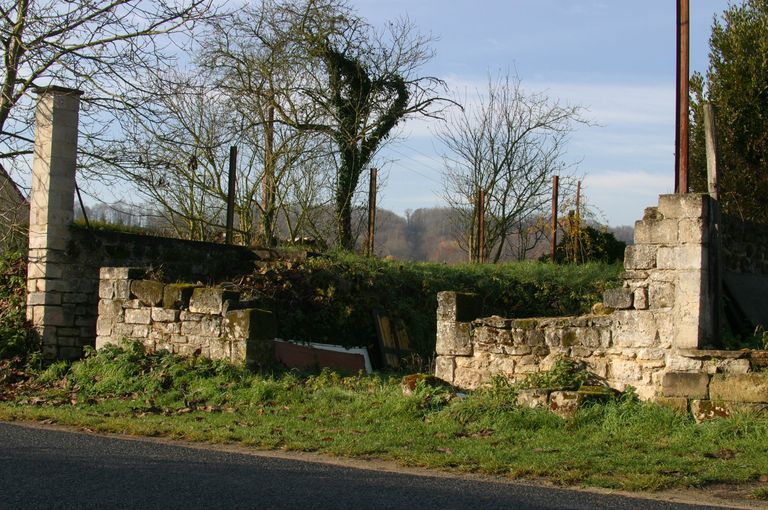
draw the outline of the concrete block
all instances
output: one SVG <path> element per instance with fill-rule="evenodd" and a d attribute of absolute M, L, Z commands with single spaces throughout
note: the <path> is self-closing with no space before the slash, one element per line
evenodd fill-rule
<path fill-rule="evenodd" d="M 760 372 L 759 373 L 739 374 L 717 374 L 713 376 L 710 385 L 710 399 L 714 400 L 740 402 L 755 403 L 768 403 L 768 372 Z"/>
<path fill-rule="evenodd" d="M 471 356 L 473 352 L 472 340 L 470 334 L 472 325 L 468 322 L 459 322 L 438 320 L 437 325 L 436 352 L 438 356 Z"/>
<path fill-rule="evenodd" d="M 153 307 L 162 304 L 163 298 L 164 284 L 158 281 L 150 280 L 132 280 L 130 286 L 131 295 L 140 301 L 143 305 Z"/>
<path fill-rule="evenodd" d="M 709 394 L 709 374 L 701 373 L 668 372 L 664 374 L 662 382 L 662 392 L 664 396 L 671 397 L 684 397 L 692 399 L 706 399 Z"/>
<path fill-rule="evenodd" d="M 619 310 L 631 308 L 633 303 L 633 293 L 629 288 L 625 288 L 608 289 L 603 294 L 603 304 L 607 307 Z"/>
<path fill-rule="evenodd" d="M 199 287 L 194 289 L 190 301 L 189 310 L 194 313 L 221 314 L 226 300 L 239 298 L 238 292 L 217 288 Z"/>
<path fill-rule="evenodd" d="M 438 321 L 458 322 L 470 322 L 478 318 L 481 314 L 481 308 L 479 299 L 476 294 L 468 293 L 462 293 L 450 291 L 446 291 L 437 293 L 437 317 Z"/>

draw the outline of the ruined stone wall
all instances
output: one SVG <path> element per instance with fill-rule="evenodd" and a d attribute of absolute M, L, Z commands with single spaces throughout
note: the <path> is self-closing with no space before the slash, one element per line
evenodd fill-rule
<path fill-rule="evenodd" d="M 197 355 L 214 359 L 221 359 L 258 366 L 270 364 L 273 358 L 272 341 L 276 335 L 275 321 L 271 312 L 254 308 L 247 302 L 240 301 L 238 293 L 226 289 L 179 283 L 165 284 L 159 281 L 144 279 L 147 271 L 137 268 L 105 267 L 100 270 L 98 315 L 96 345 L 97 349 L 109 344 L 119 344 L 126 340 L 140 341 L 149 352 L 164 350 L 183 355 Z"/>
<path fill-rule="evenodd" d="M 197 281 L 211 283 L 250 272 L 257 257 L 251 250 L 243 247 L 106 231 L 98 231 L 70 225 L 65 232 L 68 238 L 63 250 L 56 254 L 55 264 L 42 262 L 31 257 L 28 272 L 28 314 L 35 325 L 49 332 L 44 334 L 43 353 L 47 359 L 76 359 L 82 356 L 82 348 L 87 345 L 94 346 L 99 302 L 99 272 L 101 267 L 126 266 L 150 267 L 171 280 Z M 47 316 L 38 311 L 43 307 L 47 310 Z"/>
<path fill-rule="evenodd" d="M 709 197 L 699 194 L 661 195 L 658 207 L 647 209 L 643 219 L 635 224 L 635 244 L 626 248 L 622 287 L 605 292 L 603 304 L 594 310 L 599 313 L 578 317 L 521 319 L 494 317 L 477 319 L 477 308 L 471 295 L 444 292 L 438 295 L 436 376 L 464 388 L 474 388 L 488 381 L 496 373 L 518 380 L 531 372 L 548 370 L 561 355 L 581 361 L 607 385 L 620 390 L 631 384 L 643 399 L 653 398 L 660 393 L 665 375 L 669 373 L 748 373 L 753 367 L 748 355 L 723 357 L 716 351 L 698 350 L 707 345 L 714 335 L 711 317 L 712 305 L 709 272 Z"/>

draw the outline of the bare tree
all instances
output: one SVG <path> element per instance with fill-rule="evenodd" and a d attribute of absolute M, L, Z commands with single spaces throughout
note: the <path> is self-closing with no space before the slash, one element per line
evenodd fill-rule
<path fill-rule="evenodd" d="M 0 30 L 4 48 L 4 55 L 0 85 L 0 157 L 5 160 L 6 169 L 24 169 L 31 151 L 32 92 L 35 87 L 56 84 L 83 90 L 81 144 L 86 153 L 91 142 L 96 143 L 108 132 L 108 113 L 138 106 L 134 92 L 141 88 L 145 71 L 164 68 L 173 60 L 174 44 L 179 38 L 163 37 L 183 32 L 187 34 L 201 17 L 211 15 L 210 0 L 7 0 L 0 5 Z"/>
<path fill-rule="evenodd" d="M 583 121 L 579 107 L 562 105 L 543 94 L 525 92 L 517 76 L 506 75 L 499 78 L 490 78 L 486 94 L 479 94 L 460 111 L 454 111 L 437 135 L 444 147 L 444 196 L 456 213 L 458 235 L 464 249 L 471 254 L 476 252 L 477 194 L 482 189 L 485 199 L 485 259 L 498 263 L 512 234 L 517 234 L 518 257 L 523 257 L 535 243 L 531 243 L 531 227 L 537 224 L 537 217 L 547 217 L 546 208 L 551 196 L 551 179 L 553 175 L 566 173 L 570 167 L 564 160 L 565 145 L 575 123 Z M 561 177 L 561 185 L 569 183 Z"/>
<path fill-rule="evenodd" d="M 303 132 L 319 135 L 332 142 L 335 148 L 336 168 L 334 194 L 338 244 L 347 249 L 354 248 L 352 228 L 352 201 L 364 170 L 397 124 L 415 115 L 436 115 L 442 81 L 418 73 L 419 68 L 431 58 L 430 39 L 419 34 L 407 18 L 388 23 L 386 30 L 375 30 L 352 9 L 346 0 L 274 0 L 243 10 L 243 15 L 222 29 L 224 44 L 216 55 L 218 65 L 227 69 L 233 94 L 248 100 L 259 98 L 275 110 L 277 121 Z"/>

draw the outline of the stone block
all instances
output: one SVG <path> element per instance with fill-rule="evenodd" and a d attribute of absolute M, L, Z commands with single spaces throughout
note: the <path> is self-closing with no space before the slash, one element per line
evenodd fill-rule
<path fill-rule="evenodd" d="M 633 303 L 633 293 L 629 288 L 625 288 L 608 289 L 603 294 L 603 304 L 607 307 L 619 310 L 631 308 Z"/>
<path fill-rule="evenodd" d="M 175 284 L 169 284 L 164 287 L 162 304 L 165 309 L 185 309 L 189 307 L 190 300 L 195 289 L 201 286 L 190 284 L 173 283 Z"/>
<path fill-rule="evenodd" d="M 665 218 L 675 218 L 679 219 L 688 218 L 704 218 L 706 214 L 708 201 L 708 196 L 697 193 L 685 193 L 683 194 L 668 194 L 660 196 L 658 210 Z"/>
<path fill-rule="evenodd" d="M 113 280 L 140 279 L 145 277 L 146 273 L 146 269 L 135 267 L 102 267 L 100 270 L 100 280 Z"/>
<path fill-rule="evenodd" d="M 114 288 L 113 295 L 114 299 L 130 300 L 130 280 L 117 280 L 113 282 Z"/>
<path fill-rule="evenodd" d="M 700 371 L 703 365 L 703 361 L 686 357 L 674 352 L 669 352 L 666 357 L 666 366 L 668 371 L 675 372 L 675 371 L 682 372 L 693 372 Z"/>
<path fill-rule="evenodd" d="M 174 322 L 179 320 L 179 316 L 180 314 L 179 310 L 168 309 L 164 308 L 156 307 L 151 308 L 151 317 L 153 321 L 158 322 Z"/>
<path fill-rule="evenodd" d="M 208 337 L 219 337 L 221 334 L 221 327 L 222 321 L 221 317 L 215 316 L 207 315 L 198 320 L 181 322 L 181 335 L 200 335 Z"/>
<path fill-rule="evenodd" d="M 125 310 L 124 315 L 126 324 L 147 324 L 147 325 L 151 323 L 151 309 L 128 309 L 130 310 Z"/>
<path fill-rule="evenodd" d="M 103 318 L 100 317 L 97 321 L 96 326 L 96 332 L 98 336 L 109 336 L 112 334 L 112 330 L 114 322 L 112 320 Z"/>
<path fill-rule="evenodd" d="M 163 300 L 164 283 L 152 280 L 133 280 L 130 287 L 132 296 L 139 300 L 143 305 L 152 307 L 160 305 Z"/>
<path fill-rule="evenodd" d="M 471 356 L 473 352 L 471 333 L 471 324 L 468 322 L 459 322 L 438 320 L 437 325 L 436 352 L 438 356 Z"/>
<path fill-rule="evenodd" d="M 675 244 L 678 240 L 678 221 L 673 219 L 662 219 L 660 220 L 645 220 L 636 222 L 634 234 L 635 243 L 640 245 L 645 244 Z"/>
<path fill-rule="evenodd" d="M 555 391 L 550 394 L 549 405 L 549 409 L 556 414 L 566 419 L 571 418 L 575 415 L 581 405 L 584 397 L 575 391 Z"/>
<path fill-rule="evenodd" d="M 549 397 L 551 390 L 535 388 L 536 389 L 523 389 L 519 390 L 516 400 L 518 406 L 529 408 L 547 408 L 549 403 Z"/>
<path fill-rule="evenodd" d="M 452 384 L 454 380 L 455 361 L 453 357 L 449 356 L 437 356 L 435 362 L 435 377 Z"/>
<path fill-rule="evenodd" d="M 706 244 L 709 242 L 708 233 L 705 222 L 702 218 L 685 218 L 680 221 L 678 226 L 679 230 L 678 235 L 679 242 L 686 244 Z"/>
<path fill-rule="evenodd" d="M 654 398 L 654 402 L 661 406 L 669 408 L 681 414 L 688 414 L 688 399 L 684 397 L 676 397 L 658 396 Z"/>
<path fill-rule="evenodd" d="M 758 372 L 760 373 L 738 374 L 717 374 L 713 376 L 710 385 L 710 399 L 714 400 L 740 402 L 755 403 L 768 403 L 768 372 Z"/>
<path fill-rule="evenodd" d="M 691 401 L 691 413 L 697 423 L 717 418 L 726 418 L 731 415 L 731 411 L 727 403 L 721 402 L 717 402 L 710 400 L 697 399 Z"/>
<path fill-rule="evenodd" d="M 626 270 L 646 270 L 655 268 L 658 248 L 656 245 L 632 245 L 625 248 L 624 266 Z"/>
<path fill-rule="evenodd" d="M 522 356 L 531 354 L 533 349 L 531 346 L 525 345 L 504 345 L 503 348 L 503 354 L 510 356 Z"/>
<path fill-rule="evenodd" d="M 122 321 L 124 317 L 123 308 L 120 303 L 121 302 L 107 299 L 103 299 L 99 301 L 98 308 L 98 316 L 100 318 L 112 321 Z"/>
<path fill-rule="evenodd" d="M 673 283 L 665 282 L 652 282 L 649 286 L 648 295 L 649 295 L 648 304 L 650 309 L 670 308 L 675 304 L 675 286 Z"/>
<path fill-rule="evenodd" d="M 685 397 L 691 399 L 704 399 L 708 397 L 709 379 L 709 375 L 702 373 L 668 372 L 664 374 L 662 381 L 662 392 L 664 396 L 671 397 Z"/>
<path fill-rule="evenodd" d="M 437 293 L 437 317 L 438 321 L 458 322 L 470 322 L 478 318 L 481 314 L 480 300 L 476 294 L 468 293 L 462 293 L 450 291 L 446 291 Z"/>
<path fill-rule="evenodd" d="M 635 309 L 639 310 L 643 310 L 648 309 L 649 305 L 648 293 L 648 289 L 645 287 L 637 287 L 633 292 L 633 305 Z"/>
<path fill-rule="evenodd" d="M 115 286 L 113 280 L 100 280 L 98 288 L 98 292 L 99 298 L 104 299 L 113 299 L 115 295 Z"/>
<path fill-rule="evenodd" d="M 189 305 L 189 310 L 194 313 L 217 314 L 221 314 L 226 300 L 239 298 L 238 292 L 218 288 L 202 287 L 198 287 L 193 290 Z"/>
<path fill-rule="evenodd" d="M 274 344 L 273 340 L 276 336 L 277 327 L 274 315 L 269 311 L 252 308 L 227 312 L 224 322 L 224 328 L 227 338 L 233 342 L 233 360 L 236 353 L 243 354 L 246 365 L 256 367 L 263 367 L 271 365 L 274 360 Z M 244 347 L 244 354 L 242 347 L 237 349 L 236 343 Z"/>

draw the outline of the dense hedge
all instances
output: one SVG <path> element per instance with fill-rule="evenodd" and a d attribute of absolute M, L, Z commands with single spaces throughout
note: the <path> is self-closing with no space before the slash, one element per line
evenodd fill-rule
<path fill-rule="evenodd" d="M 436 326 L 436 292 L 447 290 L 475 292 L 481 297 L 484 316 L 495 314 L 512 317 L 555 316 L 583 313 L 600 300 L 603 289 L 616 285 L 621 266 L 617 264 L 554 265 L 535 261 L 496 265 L 447 265 L 431 263 L 415 263 L 337 255 L 300 262 L 275 263 L 242 280 L 243 289 L 261 300 L 264 306 L 274 311 L 279 321 L 279 335 L 284 338 L 321 341 L 349 346 L 374 344 L 376 336 L 373 314 L 377 311 L 403 321 L 418 352 L 429 357 L 434 351 Z"/>

